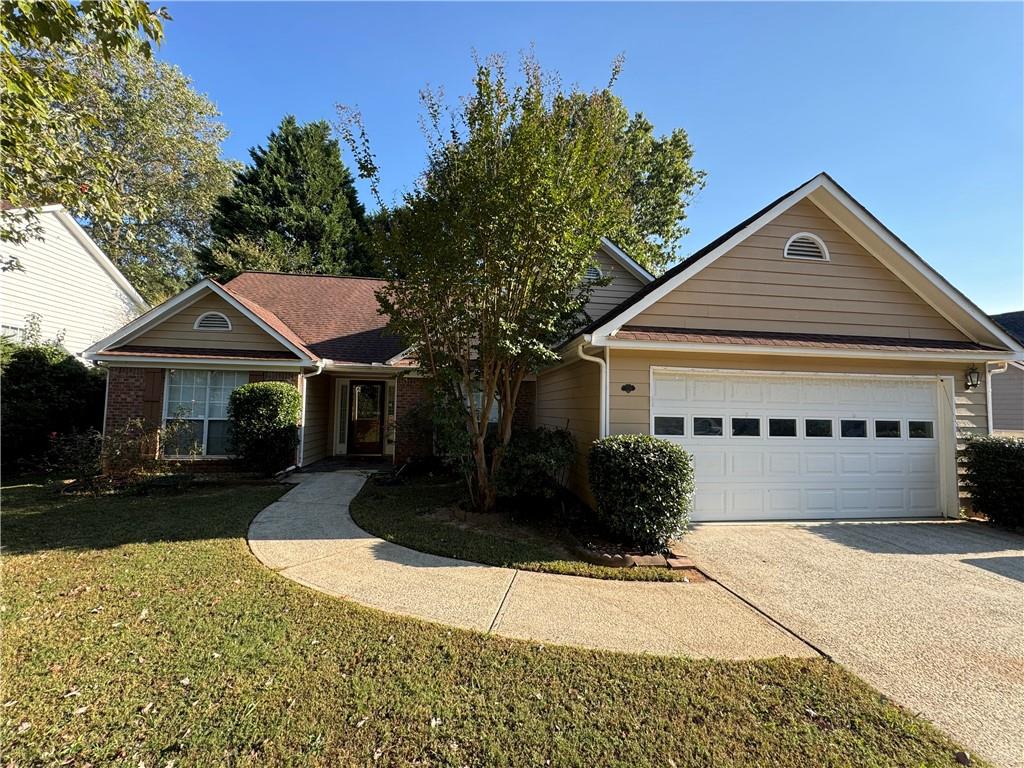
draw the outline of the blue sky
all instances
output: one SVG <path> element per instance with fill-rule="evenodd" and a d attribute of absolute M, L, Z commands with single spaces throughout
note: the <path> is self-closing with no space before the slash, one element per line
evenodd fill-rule
<path fill-rule="evenodd" d="M 587 89 L 603 85 L 615 55 L 624 53 L 627 64 L 616 91 L 632 111 L 642 111 L 662 132 L 685 127 L 697 152 L 695 165 L 708 171 L 708 184 L 689 209 L 690 234 L 684 239 L 679 256 L 692 252 L 788 189 L 824 169 L 983 309 L 992 313 L 1024 308 L 1024 4 L 974 4 L 767 4 L 483 4 L 173 3 L 161 57 L 178 65 L 218 104 L 230 133 L 224 155 L 245 161 L 248 147 L 262 142 L 284 114 L 293 113 L 301 120 L 334 119 L 336 102 L 360 107 L 381 167 L 385 196 L 391 198 L 410 186 L 423 165 L 424 147 L 418 128 L 418 92 L 424 85 L 443 86 L 452 99 L 469 91 L 473 50 L 515 56 L 533 43 L 542 64 Z"/>

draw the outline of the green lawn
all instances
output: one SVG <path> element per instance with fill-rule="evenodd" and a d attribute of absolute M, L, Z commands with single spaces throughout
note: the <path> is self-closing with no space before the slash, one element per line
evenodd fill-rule
<path fill-rule="evenodd" d="M 610 579 L 646 581 L 681 581 L 694 577 L 686 572 L 652 567 L 616 568 L 591 564 L 576 558 L 550 534 L 546 534 L 528 526 L 495 520 L 492 525 L 487 522 L 466 526 L 433 514 L 438 509 L 452 506 L 465 498 L 463 482 L 418 476 L 399 486 L 377 486 L 370 480 L 351 503 L 350 512 L 355 522 L 365 530 L 383 539 L 425 552 L 492 565 L 535 571 Z"/>
<path fill-rule="evenodd" d="M 7 487 L 3 495 L 2 668 L 0 731 L 4 765 L 67 765 L 194 766 L 217 765 L 674 766 L 954 766 L 955 746 L 927 724 L 891 705 L 839 666 L 821 660 L 732 663 L 649 658 L 533 645 L 403 619 L 316 594 L 262 567 L 248 551 L 243 534 L 252 516 L 282 491 L 274 486 L 219 487 L 166 497 L 66 498 L 40 486 Z"/>

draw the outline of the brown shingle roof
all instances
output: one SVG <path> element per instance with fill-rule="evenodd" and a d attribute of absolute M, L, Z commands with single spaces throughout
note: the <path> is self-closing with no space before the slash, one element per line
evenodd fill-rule
<path fill-rule="evenodd" d="M 911 352 L 974 351 L 1003 351 L 996 348 L 969 341 L 965 341 L 844 335 L 691 329 L 647 326 L 624 326 L 614 337 L 618 339 L 645 341 L 799 347 L 821 349 L 851 349 L 877 351 Z"/>
<path fill-rule="evenodd" d="M 293 337 L 316 356 L 341 363 L 383 363 L 407 348 L 401 338 L 389 332 L 386 327 L 386 318 L 380 314 L 375 292 L 385 285 L 384 281 L 366 278 L 251 272 L 245 272 L 230 281 L 224 287 L 266 322 L 287 337 Z"/>

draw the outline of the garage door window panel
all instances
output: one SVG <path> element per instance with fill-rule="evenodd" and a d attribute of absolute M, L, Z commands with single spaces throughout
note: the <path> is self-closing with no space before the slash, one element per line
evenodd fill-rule
<path fill-rule="evenodd" d="M 840 423 L 840 438 L 868 438 L 867 420 L 863 419 L 842 419 Z"/>
<path fill-rule="evenodd" d="M 805 420 L 805 428 L 804 433 L 806 438 L 831 438 L 833 435 L 833 423 L 831 419 L 813 418 L 809 418 Z"/>
<path fill-rule="evenodd" d="M 756 417 L 731 417 L 731 433 L 732 437 L 741 438 L 755 438 L 760 437 L 760 418 Z"/>
<path fill-rule="evenodd" d="M 934 439 L 934 422 L 927 420 L 910 420 L 908 423 L 908 437 L 911 439 Z"/>
<path fill-rule="evenodd" d="M 681 416 L 656 416 L 654 419 L 654 434 L 658 436 L 685 436 L 685 417 Z"/>
<path fill-rule="evenodd" d="M 898 420 L 877 419 L 874 423 L 874 434 L 876 438 L 887 439 L 897 439 L 901 438 L 901 422 Z"/>
<path fill-rule="evenodd" d="M 694 436 L 722 437 L 723 433 L 723 417 L 714 417 L 700 416 L 693 419 L 693 432 Z"/>
<path fill-rule="evenodd" d="M 798 438 L 797 423 L 797 418 L 769 418 L 768 423 L 768 436 L 771 438 Z"/>

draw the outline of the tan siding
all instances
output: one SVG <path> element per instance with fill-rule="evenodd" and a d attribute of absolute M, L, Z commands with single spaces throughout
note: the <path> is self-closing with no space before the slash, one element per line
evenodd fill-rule
<path fill-rule="evenodd" d="M 629 322 L 630 324 L 684 328 L 871 335 L 902 338 L 965 339 L 963 335 L 840 228 L 809 200 L 803 200 Z M 782 252 L 789 237 L 799 231 L 808 231 L 821 237 L 829 249 L 830 261 L 819 262 L 785 259 Z"/>
<path fill-rule="evenodd" d="M 1024 431 L 1024 371 L 1011 365 L 1002 373 L 990 374 L 992 398 L 993 429 L 1007 431 Z"/>
<path fill-rule="evenodd" d="M 612 282 L 605 286 L 599 286 L 594 289 L 590 301 L 584 310 L 591 319 L 596 319 L 626 299 L 642 287 L 643 283 L 601 249 L 594 256 L 604 276 L 612 278 Z"/>
<path fill-rule="evenodd" d="M 199 348 L 279 351 L 286 348 L 244 315 L 218 296 L 210 293 L 179 312 L 163 320 L 157 326 L 123 343 L 133 345 Z M 209 311 L 220 312 L 227 316 L 232 325 L 232 331 L 202 331 L 193 329 L 193 324 L 200 315 Z"/>
<path fill-rule="evenodd" d="M 63 336 L 64 347 L 74 354 L 79 354 L 132 319 L 138 312 L 131 299 L 65 226 L 54 213 L 43 213 L 38 218 L 43 237 L 19 246 L 3 244 L 3 252 L 19 259 L 23 270 L 0 273 L 0 323 L 11 328 L 24 329 L 26 316 L 35 313 L 41 315 L 40 330 L 45 340 Z"/>
<path fill-rule="evenodd" d="M 567 428 L 574 436 L 577 447 L 577 459 L 570 473 L 569 487 L 589 501 L 586 478 L 587 470 L 586 460 L 591 443 L 599 437 L 600 423 L 599 403 L 600 399 L 600 378 L 598 365 L 582 361 L 541 373 L 538 377 L 535 422 L 537 426 L 552 428 Z"/>
<path fill-rule="evenodd" d="M 650 371 L 652 366 L 704 367 L 746 371 L 774 371 L 916 375 L 945 375 L 954 377 L 957 425 L 963 432 L 982 433 L 987 432 L 986 394 L 983 386 L 968 392 L 963 389 L 966 366 L 961 364 L 902 361 L 887 361 L 808 357 L 787 357 L 780 355 L 726 355 L 619 350 L 612 350 L 609 367 L 610 393 L 609 433 L 649 433 Z M 637 387 L 629 395 L 620 389 L 627 382 Z"/>
<path fill-rule="evenodd" d="M 323 374 L 306 379 L 305 409 L 303 427 L 303 465 L 308 465 L 329 455 L 332 449 L 328 444 L 330 436 L 330 403 L 332 388 L 332 378 Z"/>

